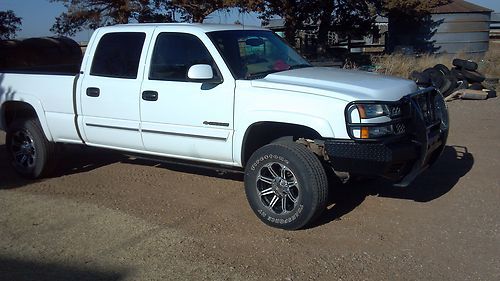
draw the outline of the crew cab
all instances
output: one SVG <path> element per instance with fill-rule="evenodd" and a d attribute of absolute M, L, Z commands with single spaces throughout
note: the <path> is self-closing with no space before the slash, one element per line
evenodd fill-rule
<path fill-rule="evenodd" d="M 373 73 L 324 67 L 314 67 L 270 30 L 236 25 L 179 24 L 131 24 L 99 28 L 94 32 L 77 73 L 46 73 L 7 71 L 0 73 L 0 125 L 6 132 L 6 146 L 15 170 L 23 176 L 34 179 L 49 176 L 56 165 L 59 144 L 76 144 L 117 150 L 149 157 L 192 161 L 245 170 L 245 190 L 251 208 L 262 221 L 271 226 L 290 230 L 302 228 L 316 219 L 326 207 L 329 187 L 327 173 L 385 177 L 400 186 L 406 186 L 421 172 L 436 161 L 445 147 L 448 131 L 448 114 L 442 95 L 434 88 L 419 89 L 413 81 Z"/>

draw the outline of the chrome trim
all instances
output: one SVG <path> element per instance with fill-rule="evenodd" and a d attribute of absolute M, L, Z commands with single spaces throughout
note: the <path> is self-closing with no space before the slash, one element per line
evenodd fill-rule
<path fill-rule="evenodd" d="M 91 127 L 105 128 L 110 129 L 116 129 L 121 130 L 134 131 L 139 132 L 139 129 L 130 128 L 122 127 L 113 126 L 105 125 L 94 124 L 90 123 L 86 123 L 85 125 Z"/>
<path fill-rule="evenodd" d="M 206 139 L 217 140 L 222 141 L 226 141 L 227 139 L 227 137 L 219 137 L 207 136 L 188 134 L 184 133 L 168 132 L 152 130 L 142 130 L 143 133 L 148 133 L 159 134 L 177 136 L 188 137 Z"/>
<path fill-rule="evenodd" d="M 230 124 L 229 123 L 217 122 L 204 121 L 203 124 L 206 125 L 214 126 L 229 127 Z"/>

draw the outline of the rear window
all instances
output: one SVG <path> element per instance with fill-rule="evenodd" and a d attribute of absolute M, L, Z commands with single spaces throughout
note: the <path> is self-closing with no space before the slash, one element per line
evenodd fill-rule
<path fill-rule="evenodd" d="M 101 38 L 96 50 L 93 61 L 90 74 L 96 76 L 131 79 L 136 79 L 141 55 L 146 35 L 145 33 L 133 32 L 121 32 L 117 33 L 110 33 L 106 34 Z"/>

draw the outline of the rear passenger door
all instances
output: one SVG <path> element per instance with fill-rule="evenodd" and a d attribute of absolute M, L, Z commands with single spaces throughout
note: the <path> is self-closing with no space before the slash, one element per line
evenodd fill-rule
<path fill-rule="evenodd" d="M 147 27 L 142 27 L 135 32 L 132 26 L 127 32 L 108 32 L 97 36 L 98 44 L 89 57 L 94 59 L 87 62 L 86 71 L 82 76 L 80 103 L 81 101 L 83 135 L 87 143 L 95 145 L 126 149 L 143 150 L 143 145 L 140 132 L 140 120 L 139 103 L 144 64 L 147 51 L 147 47 L 153 31 Z"/>
<path fill-rule="evenodd" d="M 207 49 L 207 45 L 211 43 L 205 34 L 197 36 L 192 34 L 157 31 L 154 48 L 149 57 L 150 66 L 142 86 L 142 92 L 146 94 L 141 100 L 141 122 L 143 140 L 146 150 L 168 156 L 222 163 L 232 163 L 233 107 L 235 81 L 229 76 L 223 77 L 217 64 L 224 64 L 220 55 L 215 60 L 213 54 Z M 196 64 L 208 64 L 212 66 L 214 76 L 220 79 L 220 83 L 205 83 L 189 80 L 187 74 L 190 67 Z M 156 93 L 156 99 L 149 98 L 148 93 Z M 213 44 L 208 47 L 215 49 Z"/>

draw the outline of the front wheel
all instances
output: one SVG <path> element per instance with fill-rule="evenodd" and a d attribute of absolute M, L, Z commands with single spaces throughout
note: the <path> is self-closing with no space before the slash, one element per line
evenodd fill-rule
<path fill-rule="evenodd" d="M 6 145 L 9 157 L 13 167 L 17 173 L 26 178 L 33 179 L 41 178 L 49 175 L 54 166 L 55 158 L 55 144 L 51 143 L 46 139 L 38 119 L 24 119 L 14 121 L 8 128 L 6 136 Z"/>
<path fill-rule="evenodd" d="M 290 230 L 300 229 L 313 221 L 325 210 L 328 196 L 328 185 L 326 173 L 319 159 L 303 145 L 291 142 L 284 143 L 273 143 L 260 148 L 251 156 L 245 169 L 245 188 L 247 199 L 255 214 L 266 224 L 273 227 Z"/>

